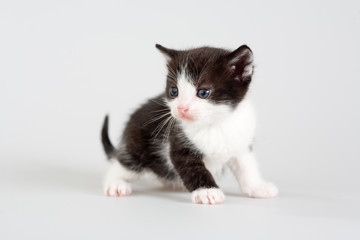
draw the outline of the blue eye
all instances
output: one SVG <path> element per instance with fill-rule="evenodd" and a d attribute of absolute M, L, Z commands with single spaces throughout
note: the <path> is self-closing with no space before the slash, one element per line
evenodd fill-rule
<path fill-rule="evenodd" d="M 174 97 L 178 96 L 178 89 L 175 87 L 171 87 L 170 90 L 170 94 L 173 98 Z"/>
<path fill-rule="evenodd" d="M 205 99 L 205 98 L 209 97 L 210 93 L 210 90 L 203 89 L 199 89 L 197 94 L 199 98 Z"/>

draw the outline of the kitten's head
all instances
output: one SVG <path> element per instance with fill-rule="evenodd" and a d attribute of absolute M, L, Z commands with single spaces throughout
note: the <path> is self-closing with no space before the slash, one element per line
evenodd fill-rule
<path fill-rule="evenodd" d="M 156 47 L 164 54 L 167 59 L 168 75 L 167 74 L 166 95 L 168 104 L 174 117 L 185 123 L 211 123 L 225 117 L 232 112 L 243 99 L 246 94 L 252 78 L 253 70 L 253 58 L 251 49 L 245 45 L 241 46 L 233 52 L 217 48 L 205 47 L 182 51 L 169 49 L 157 44 Z"/>

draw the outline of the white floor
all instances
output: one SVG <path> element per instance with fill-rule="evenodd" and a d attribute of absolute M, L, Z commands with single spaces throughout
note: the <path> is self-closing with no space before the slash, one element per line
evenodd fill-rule
<path fill-rule="evenodd" d="M 220 183 L 227 196 L 225 204 L 213 206 L 191 204 L 189 192 L 178 192 L 163 188 L 158 183 L 145 179 L 133 185 L 133 196 L 121 198 L 111 198 L 103 196 L 101 181 L 106 165 L 86 167 L 67 164 L 53 164 L 34 161 L 27 164 L 19 164 L 5 165 L 4 160 L 0 166 L 0 239 L 71 239 L 75 238 L 88 239 L 150 239 L 263 239 L 360 239 L 360 196 L 357 192 L 345 189 L 341 192 L 334 192 L 330 189 L 306 189 L 302 187 L 287 186 L 283 183 L 279 185 L 281 193 L 276 199 L 264 200 L 247 198 L 239 194 L 235 181 L 231 176 L 227 177 Z"/>

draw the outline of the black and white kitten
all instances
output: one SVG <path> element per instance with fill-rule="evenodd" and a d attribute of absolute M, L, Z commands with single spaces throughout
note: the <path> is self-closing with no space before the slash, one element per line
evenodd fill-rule
<path fill-rule="evenodd" d="M 261 178 L 252 149 L 252 142 L 254 138 L 255 118 L 253 107 L 250 101 L 245 97 L 252 79 L 253 71 L 253 54 L 249 47 L 243 45 L 232 52 L 217 48 L 205 47 L 182 51 L 169 49 L 159 45 L 155 46 L 166 56 L 168 71 L 165 93 L 148 101 L 132 114 L 122 136 L 121 142 L 118 148 L 114 148 L 108 137 L 108 118 L 106 116 L 102 131 L 102 141 L 107 157 L 115 159 L 107 174 L 105 181 L 105 193 L 109 196 L 123 196 L 131 194 L 130 182 L 136 180 L 143 172 L 150 171 L 166 182 L 181 183 L 188 191 L 192 192 L 192 199 L 193 203 L 211 204 L 222 203 L 225 198 L 215 181 L 212 175 L 222 171 L 225 165 L 229 166 L 238 180 L 242 192 L 251 197 L 268 198 L 276 196 L 278 192 L 277 187 Z"/>

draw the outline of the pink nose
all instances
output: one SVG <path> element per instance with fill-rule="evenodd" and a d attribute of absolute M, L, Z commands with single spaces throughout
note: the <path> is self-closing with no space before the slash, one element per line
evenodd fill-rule
<path fill-rule="evenodd" d="M 180 113 L 184 115 L 187 111 L 188 112 L 189 109 L 186 107 L 178 106 L 177 108 Z"/>

